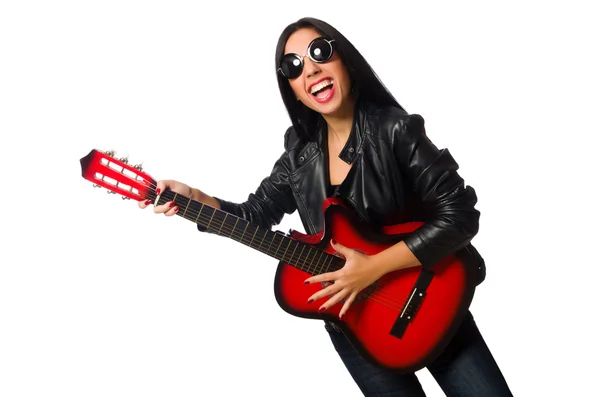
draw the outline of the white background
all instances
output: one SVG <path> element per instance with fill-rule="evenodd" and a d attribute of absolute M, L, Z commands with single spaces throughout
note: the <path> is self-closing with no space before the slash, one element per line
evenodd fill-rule
<path fill-rule="evenodd" d="M 405 108 L 424 117 L 429 136 L 440 147 L 448 147 L 461 166 L 461 175 L 476 189 L 482 214 L 480 232 L 473 241 L 487 261 L 488 277 L 478 290 L 471 311 L 514 392 L 518 396 L 567 395 L 598 396 L 597 371 L 598 236 L 596 138 L 599 131 L 598 23 L 591 2 L 441 2 L 325 2 L 253 2 L 123 1 L 3 2 L 0 8 L 0 98 L 2 230 L 0 268 L 0 396 L 156 396 L 237 395 L 300 396 L 361 395 L 335 353 L 321 322 L 295 318 L 278 309 L 272 290 L 276 261 L 230 240 L 197 232 L 194 225 L 182 219 L 158 216 L 93 186 L 81 177 L 79 160 L 93 148 L 117 150 L 157 179 L 179 179 L 214 195 L 242 202 L 268 172 L 283 149 L 283 134 L 289 122 L 276 85 L 273 55 L 278 36 L 287 24 L 303 16 L 316 16 L 334 25 L 354 43 Z M 418 372 L 428 396 L 443 395 L 427 370 Z M 296 214 L 285 218 L 279 230 L 302 229 Z"/>

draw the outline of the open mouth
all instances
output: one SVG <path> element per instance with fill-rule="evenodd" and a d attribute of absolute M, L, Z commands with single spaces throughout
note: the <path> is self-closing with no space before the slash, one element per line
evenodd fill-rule
<path fill-rule="evenodd" d="M 327 98 L 330 94 L 333 87 L 333 79 L 326 79 L 310 87 L 310 93 L 315 97 L 321 99 Z"/>

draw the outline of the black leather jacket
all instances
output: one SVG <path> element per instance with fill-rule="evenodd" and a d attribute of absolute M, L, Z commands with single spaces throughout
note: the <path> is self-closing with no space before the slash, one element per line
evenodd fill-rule
<path fill-rule="evenodd" d="M 358 101 L 355 112 L 353 127 L 346 145 L 340 154 L 340 158 L 352 166 L 346 178 L 337 190 L 337 195 L 351 205 L 361 219 L 375 226 L 395 224 L 410 221 L 425 221 L 424 225 L 413 232 L 404 241 L 424 267 L 429 268 L 447 255 L 468 245 L 471 253 L 475 253 L 479 263 L 479 284 L 485 277 L 485 266 L 483 260 L 469 242 L 478 232 L 480 212 L 474 208 L 477 198 L 473 188 L 466 186 L 457 172 L 458 166 L 447 149 L 439 150 L 426 136 L 423 117 L 416 114 L 410 115 L 401 109 L 391 107 L 381 108 Z M 280 222 L 285 213 L 290 214 L 297 210 L 306 232 L 310 234 L 318 233 L 323 227 L 322 203 L 326 199 L 329 185 L 327 130 L 323 128 L 309 141 L 302 140 L 290 126 L 285 135 L 284 152 L 276 162 L 270 175 L 263 180 L 257 190 L 249 196 L 246 202 L 238 204 L 217 198 L 223 210 L 260 225 L 270 228 Z"/>

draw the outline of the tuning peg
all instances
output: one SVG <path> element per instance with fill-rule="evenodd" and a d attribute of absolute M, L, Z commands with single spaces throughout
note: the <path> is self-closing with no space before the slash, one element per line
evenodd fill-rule
<path fill-rule="evenodd" d="M 142 164 L 137 164 L 132 167 L 138 170 L 138 171 L 142 171 L 143 170 L 142 168 Z"/>
<path fill-rule="evenodd" d="M 122 200 L 130 200 L 130 198 L 129 197 L 121 196 Z"/>
<path fill-rule="evenodd" d="M 109 190 L 107 190 L 107 194 L 116 194 L 116 192 Z"/>
<path fill-rule="evenodd" d="M 116 153 L 114 150 L 108 150 L 110 151 L 105 151 L 105 154 L 109 156 L 114 158 Z"/>
<path fill-rule="evenodd" d="M 103 187 L 97 184 L 93 184 L 93 187 L 96 188 L 96 187 L 99 188 Z"/>
<path fill-rule="evenodd" d="M 126 157 L 123 157 L 118 160 L 125 164 L 128 164 L 129 162 L 127 155 Z"/>

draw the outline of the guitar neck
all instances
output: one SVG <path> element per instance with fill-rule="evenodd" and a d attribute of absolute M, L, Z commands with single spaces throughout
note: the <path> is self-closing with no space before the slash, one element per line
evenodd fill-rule
<path fill-rule="evenodd" d="M 342 259 L 312 246 L 293 239 L 279 232 L 275 232 L 263 227 L 258 226 L 234 215 L 180 195 L 168 189 L 160 195 L 158 205 L 173 201 L 179 208 L 178 215 L 199 225 L 203 228 L 218 235 L 227 237 L 299 269 L 311 274 L 318 274 L 341 268 L 343 263 Z M 156 195 L 152 192 L 148 198 L 152 200 L 156 200 Z"/>

